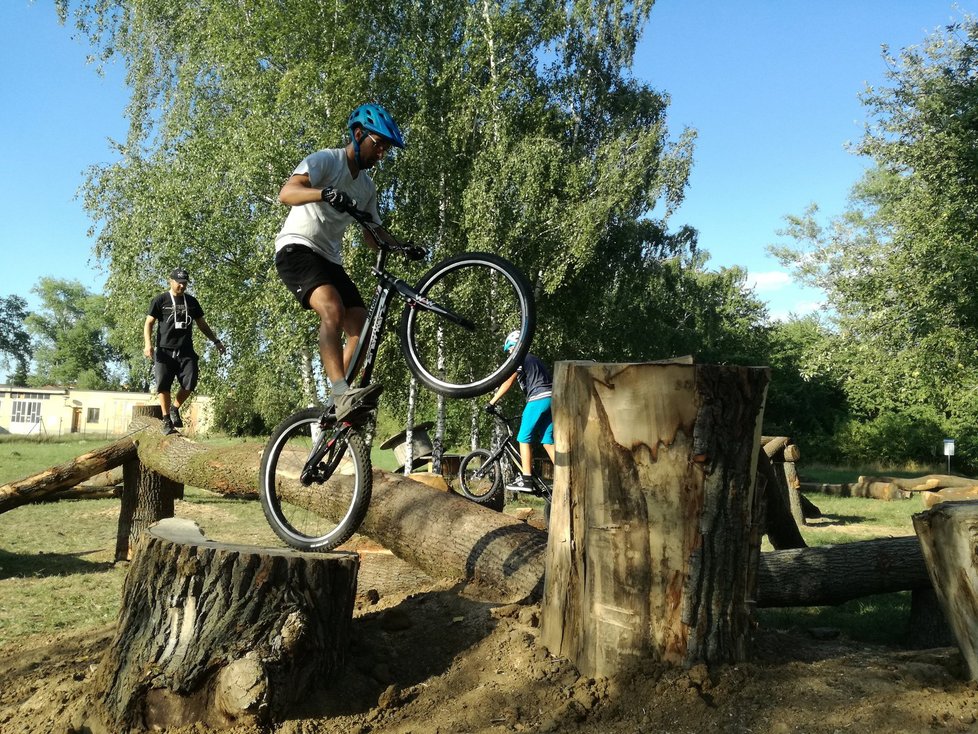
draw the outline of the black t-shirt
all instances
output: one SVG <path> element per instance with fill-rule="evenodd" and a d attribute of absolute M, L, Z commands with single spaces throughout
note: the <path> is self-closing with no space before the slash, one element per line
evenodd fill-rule
<path fill-rule="evenodd" d="M 524 392 L 527 400 L 537 399 L 550 396 L 552 392 L 552 379 L 549 371 L 543 362 L 536 356 L 528 353 L 525 358 L 523 364 L 517 368 L 517 381 Z"/>
<path fill-rule="evenodd" d="M 157 319 L 156 347 L 169 350 L 193 351 L 191 330 L 194 320 L 203 317 L 204 313 L 198 301 L 192 296 L 185 293 L 180 296 L 174 296 L 167 290 L 152 300 L 147 314 Z"/>

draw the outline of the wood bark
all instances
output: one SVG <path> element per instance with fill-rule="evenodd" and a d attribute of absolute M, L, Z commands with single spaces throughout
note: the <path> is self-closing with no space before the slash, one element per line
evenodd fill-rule
<path fill-rule="evenodd" d="M 919 538 L 926 564 L 934 589 L 950 625 L 967 666 L 972 680 L 978 680 L 978 556 L 978 500 L 939 504 L 931 509 L 913 516 L 913 524 Z"/>
<path fill-rule="evenodd" d="M 932 588 L 916 536 L 907 536 L 761 553 L 756 600 L 758 607 L 781 607 L 835 605 L 865 596 L 907 590 Z"/>
<path fill-rule="evenodd" d="M 921 491 L 924 507 L 928 509 L 942 502 L 969 500 L 974 500 L 978 499 L 978 485 L 967 487 L 949 487 L 935 491 Z"/>
<path fill-rule="evenodd" d="M 736 662 L 748 656 L 750 620 L 760 542 L 759 494 L 755 489 L 762 409 L 768 381 L 767 369 L 673 364 L 597 364 L 590 362 L 558 362 L 554 382 L 554 418 L 557 459 L 545 592 L 541 618 L 541 642 L 555 655 L 569 658 L 584 675 L 605 676 L 622 672 L 638 660 L 650 658 L 680 665 Z"/>
<path fill-rule="evenodd" d="M 778 478 L 774 465 L 762 449 L 758 454 L 757 468 L 758 490 L 761 494 L 764 505 L 764 522 L 763 531 L 767 536 L 775 549 L 801 548 L 807 545 L 800 532 L 798 525 L 793 518 L 789 508 L 786 489 Z"/>
<path fill-rule="evenodd" d="M 93 688 L 103 708 L 95 713 L 114 731 L 167 729 L 199 722 L 215 727 L 241 721 L 276 719 L 338 671 L 344 663 L 350 633 L 359 560 L 355 553 L 310 554 L 284 550 L 231 545 L 208 541 L 193 522 L 167 519 L 140 536 L 124 587 L 122 609 L 116 635 L 93 678 Z"/>
<path fill-rule="evenodd" d="M 135 541 L 139 533 L 160 520 L 173 517 L 175 497 L 183 497 L 183 484 L 168 478 L 149 468 L 136 458 L 123 464 L 123 487 L 116 541 L 115 561 L 130 560 Z M 162 408 L 158 405 L 134 406 L 133 418 L 162 419 Z"/>
<path fill-rule="evenodd" d="M 136 445 L 129 435 L 114 442 L 84 454 L 72 460 L 19 480 L 0 486 L 0 513 L 40 499 L 47 495 L 76 485 L 83 480 L 118 466 L 136 455 Z"/>

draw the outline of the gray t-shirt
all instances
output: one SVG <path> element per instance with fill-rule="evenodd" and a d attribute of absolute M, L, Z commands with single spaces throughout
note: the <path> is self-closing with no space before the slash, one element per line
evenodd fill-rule
<path fill-rule="evenodd" d="M 350 215 L 341 212 L 324 202 L 317 202 L 298 206 L 292 206 L 275 242 L 276 252 L 289 244 L 301 244 L 311 248 L 332 262 L 343 265 L 341 246 L 345 231 L 350 224 L 356 221 Z M 344 192 L 356 201 L 357 208 L 369 212 L 377 224 L 381 223 L 377 205 L 376 186 L 364 170 L 354 179 L 350 172 L 344 147 L 316 152 L 307 157 L 297 166 L 292 175 L 308 174 L 311 184 L 315 188 L 331 187 Z"/>

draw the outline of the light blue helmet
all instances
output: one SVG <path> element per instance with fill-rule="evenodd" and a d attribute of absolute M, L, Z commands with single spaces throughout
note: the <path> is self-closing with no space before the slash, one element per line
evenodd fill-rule
<path fill-rule="evenodd" d="M 520 331 L 514 330 L 508 334 L 504 343 L 503 347 L 503 351 L 508 352 L 516 346 L 519 341 L 520 337 Z"/>
<path fill-rule="evenodd" d="M 355 142 L 353 131 L 356 126 L 361 126 L 366 130 L 377 134 L 391 141 L 392 144 L 399 148 L 405 147 L 402 135 L 396 123 L 387 111 L 380 105 L 369 103 L 358 106 L 351 114 L 348 121 L 348 126 Z"/>

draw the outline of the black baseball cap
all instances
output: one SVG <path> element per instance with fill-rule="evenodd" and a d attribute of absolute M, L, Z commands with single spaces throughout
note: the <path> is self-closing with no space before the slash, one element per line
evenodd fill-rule
<path fill-rule="evenodd" d="M 181 268 L 176 268 L 171 272 L 170 277 L 174 281 L 182 283 L 186 283 L 189 281 L 189 277 L 188 273 L 185 269 Z"/>

